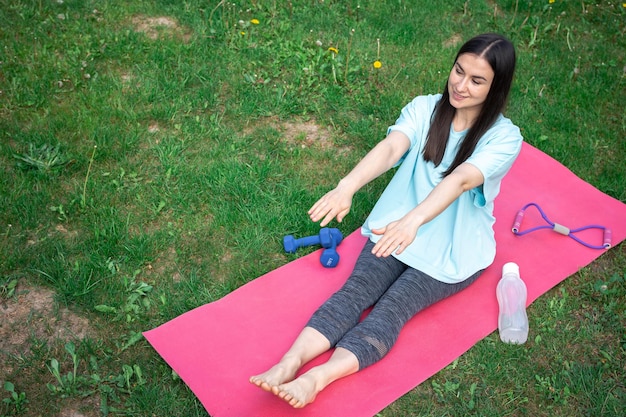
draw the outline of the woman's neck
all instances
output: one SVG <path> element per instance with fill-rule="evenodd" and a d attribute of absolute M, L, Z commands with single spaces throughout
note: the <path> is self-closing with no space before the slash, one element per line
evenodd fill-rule
<path fill-rule="evenodd" d="M 452 123 L 453 123 L 453 128 L 456 132 L 460 132 L 471 128 L 477 119 L 480 112 L 474 111 L 463 111 L 459 109 L 455 113 Z"/>

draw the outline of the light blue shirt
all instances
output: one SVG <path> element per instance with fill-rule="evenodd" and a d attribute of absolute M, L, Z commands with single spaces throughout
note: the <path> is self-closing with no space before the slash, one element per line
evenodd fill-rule
<path fill-rule="evenodd" d="M 414 241 L 399 255 L 391 254 L 404 263 L 425 273 L 438 280 L 448 283 L 461 282 L 492 263 L 495 257 L 496 244 L 493 228 L 495 221 L 493 214 L 494 200 L 499 192 L 502 179 L 509 170 L 521 149 L 523 139 L 517 126 L 500 114 L 498 119 L 479 141 L 473 153 L 466 161 L 479 169 L 484 177 L 484 185 L 465 192 L 434 219 L 420 227 Z M 433 110 L 441 95 L 418 96 L 403 109 L 395 125 L 389 127 L 388 132 L 396 130 L 405 134 L 410 140 L 410 148 L 397 164 L 399 168 L 362 226 L 362 233 L 375 243 L 381 236 L 372 234 L 371 229 L 381 228 L 393 221 L 398 220 L 424 200 L 442 178 L 442 174 L 451 165 L 459 145 L 467 131 L 455 132 L 452 127 L 443 160 L 438 167 L 422 158 Z"/>

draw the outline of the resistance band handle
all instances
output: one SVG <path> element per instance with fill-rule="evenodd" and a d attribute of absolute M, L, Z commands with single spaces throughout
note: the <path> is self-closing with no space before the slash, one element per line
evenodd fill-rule
<path fill-rule="evenodd" d="M 570 234 L 570 229 L 565 226 L 562 225 L 557 223 L 554 223 L 553 230 L 556 232 L 564 235 L 567 236 Z"/>
<path fill-rule="evenodd" d="M 521 225 L 522 222 L 525 214 L 524 209 L 520 209 L 522 210 L 519 210 L 515 218 L 512 228 L 512 232 L 516 234 L 519 232 Z"/>
<path fill-rule="evenodd" d="M 607 228 L 605 228 L 604 231 L 604 242 L 603 246 L 608 249 L 609 248 L 611 247 L 612 233 L 611 229 Z"/>

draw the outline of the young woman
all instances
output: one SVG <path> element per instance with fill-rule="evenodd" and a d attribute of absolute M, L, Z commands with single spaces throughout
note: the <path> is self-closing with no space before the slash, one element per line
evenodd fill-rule
<path fill-rule="evenodd" d="M 420 310 L 469 286 L 495 258 L 495 248 L 493 207 L 502 180 L 520 151 L 523 139 L 518 128 L 502 115 L 512 82 L 516 61 L 514 48 L 510 41 L 498 34 L 482 34 L 466 42 L 458 52 L 442 94 L 417 97 L 403 109 L 395 125 L 391 126 L 385 139 L 378 143 L 337 186 L 314 204 L 309 211 L 310 218 L 324 226 L 334 219 L 341 222 L 350 210 L 353 195 L 366 184 L 394 166 L 400 166 L 362 227 L 362 233 L 369 238 L 344 286 L 321 306 L 280 361 L 266 372 L 250 378 L 252 383 L 299 408 L 311 403 L 318 393 L 334 381 L 375 363 L 388 353 L 405 323 Z M 328 361 L 298 376 L 298 372 L 303 365 L 332 347 L 334 351 Z M 361 322 L 361 313 L 373 305 L 372 312 Z"/>

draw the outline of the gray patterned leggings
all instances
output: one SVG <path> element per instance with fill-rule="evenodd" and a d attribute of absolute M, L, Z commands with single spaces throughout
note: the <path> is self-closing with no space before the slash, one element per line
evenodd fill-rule
<path fill-rule="evenodd" d="M 307 325 L 322 333 L 330 342 L 332 346 L 341 347 L 355 354 L 359 362 L 359 368 L 363 369 L 384 357 L 395 343 L 402 328 L 408 320 L 421 310 L 466 288 L 478 278 L 482 271 L 476 273 L 462 282 L 454 284 L 444 283 L 402 263 L 393 257 L 379 258 L 371 254 L 374 244 L 368 240 L 357 261 L 353 272 L 341 289 L 331 296 L 314 314 Z M 375 306 L 367 317 L 360 322 L 361 314 L 371 306 Z"/>

